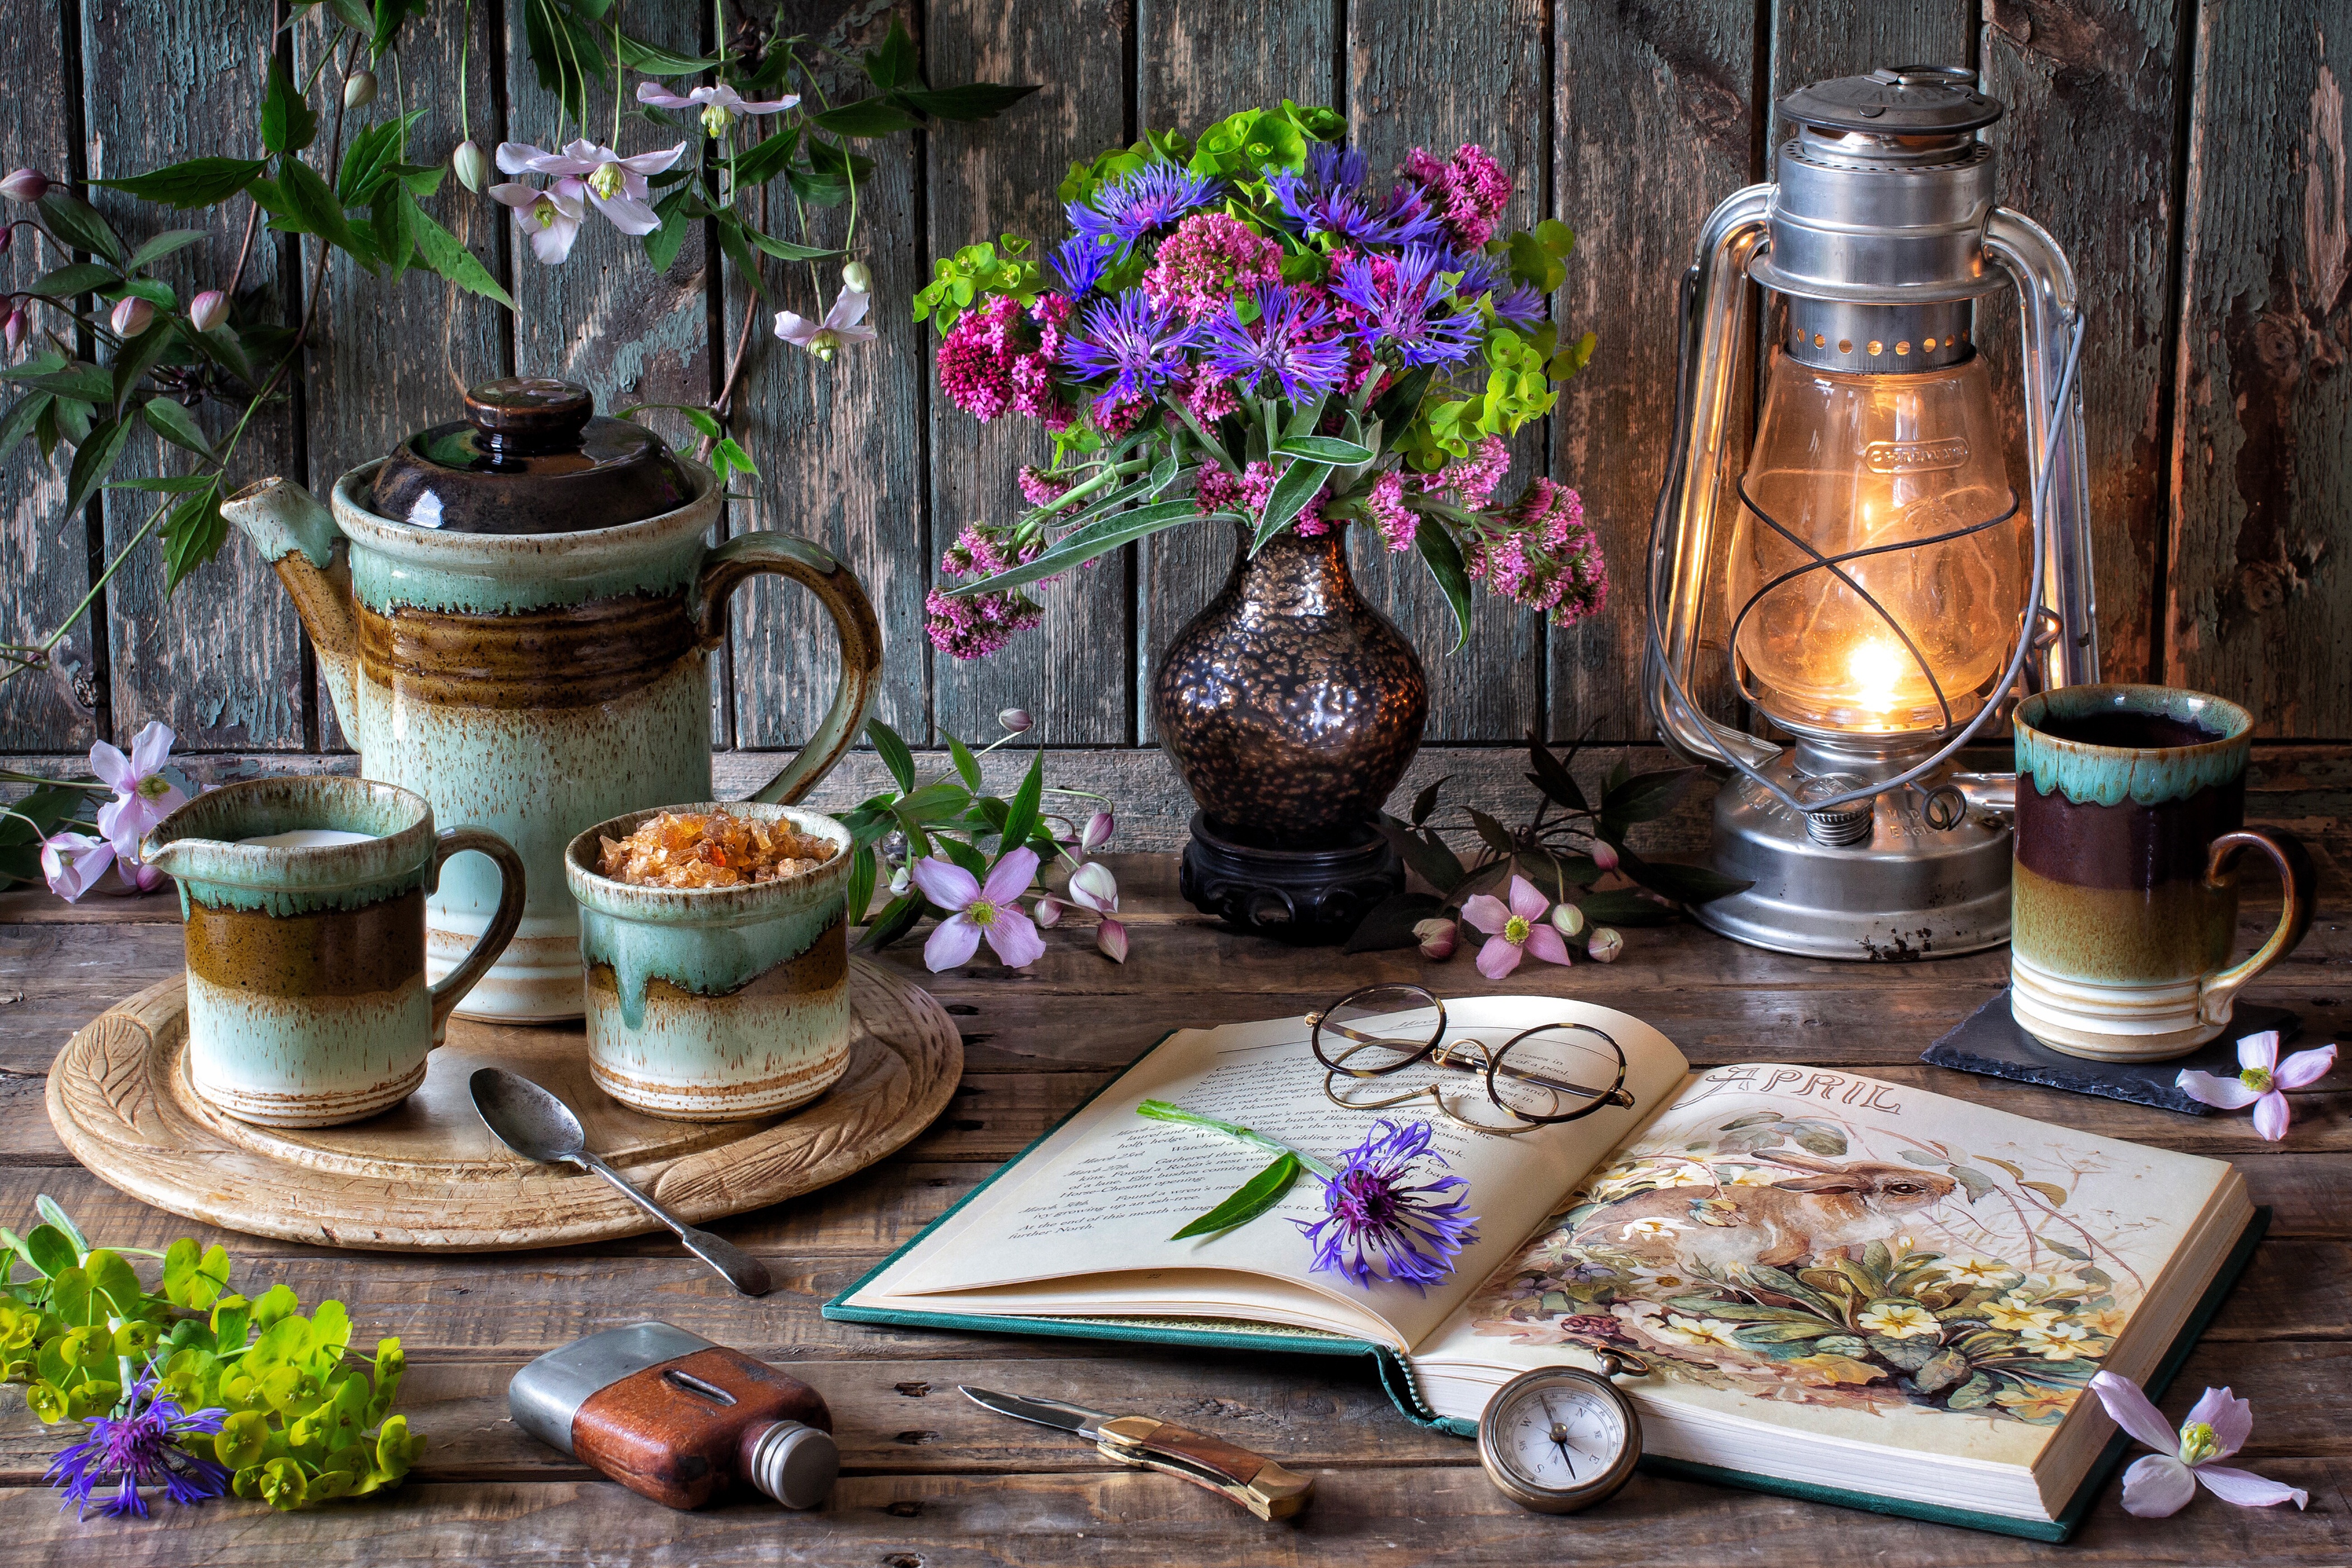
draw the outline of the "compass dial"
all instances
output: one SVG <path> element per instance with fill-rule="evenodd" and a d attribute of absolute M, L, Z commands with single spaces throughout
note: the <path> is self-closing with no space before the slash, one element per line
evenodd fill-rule
<path fill-rule="evenodd" d="M 1570 1511 L 1602 1500 L 1622 1484 L 1639 1453 L 1639 1425 L 1622 1395 L 1604 1379 L 1574 1368 L 1560 1367 L 1525 1373 L 1496 1393 L 1479 1426 L 1480 1453 L 1489 1475 L 1503 1490 L 1526 1506 L 1549 1511 Z"/>

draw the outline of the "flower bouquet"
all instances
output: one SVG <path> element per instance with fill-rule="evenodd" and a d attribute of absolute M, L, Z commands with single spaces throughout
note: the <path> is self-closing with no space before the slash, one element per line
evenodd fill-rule
<path fill-rule="evenodd" d="M 1054 438 L 1052 462 L 1020 476 L 1031 510 L 1006 524 L 969 524 L 946 553 L 927 629 L 937 647 L 961 659 L 989 655 L 1042 614 L 1025 590 L 1130 542 L 1184 523 L 1249 524 L 1253 553 L 1286 531 L 1312 538 L 1360 521 L 1393 552 L 1417 551 L 1467 633 L 1470 582 L 1539 609 L 1565 626 L 1602 607 L 1608 583 L 1601 551 L 1574 491 L 1538 477 L 1505 505 L 1493 502 L 1509 463 L 1505 437 L 1555 405 L 1555 385 L 1590 357 L 1591 334 L 1564 345 L 1545 310 L 1574 238 L 1558 221 L 1498 235 L 1512 181 L 1483 148 L 1465 145 L 1445 160 L 1416 148 L 1392 181 L 1377 180 L 1333 110 L 1286 103 L 1234 114 L 1198 136 L 1160 132 L 1074 167 L 1059 190 L 1073 232 L 1040 264 L 1030 242 L 1011 234 L 940 259 L 915 312 L 938 323 L 940 382 L 951 401 L 983 422 L 1012 412 L 1041 423 Z"/>

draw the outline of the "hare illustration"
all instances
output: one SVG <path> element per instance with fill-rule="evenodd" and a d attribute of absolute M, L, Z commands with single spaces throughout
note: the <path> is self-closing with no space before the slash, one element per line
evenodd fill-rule
<path fill-rule="evenodd" d="M 1808 1173 L 1766 1185 L 1680 1186 L 1646 1192 L 1605 1205 L 1583 1221 L 1573 1238 L 1578 1242 L 1608 1246 L 1664 1261 L 1674 1257 L 1713 1265 L 1753 1262 L 1780 1267 L 1837 1255 L 1854 1255 L 1871 1241 L 1887 1239 L 1906 1229 L 1915 1215 L 1950 1196 L 1957 1184 L 1950 1177 L 1906 1165 L 1861 1162 L 1839 1164 L 1792 1152 L 1773 1152 L 1754 1158 Z"/>

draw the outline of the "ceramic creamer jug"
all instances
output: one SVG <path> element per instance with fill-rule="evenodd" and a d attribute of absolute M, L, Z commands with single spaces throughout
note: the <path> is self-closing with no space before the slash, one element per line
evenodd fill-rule
<path fill-rule="evenodd" d="M 460 1008 L 465 1016 L 520 1023 L 575 1018 L 583 1013 L 578 917 L 562 867 L 566 842 L 585 826 L 633 810 L 712 797 L 709 653 L 722 643 L 731 592 L 754 574 L 781 574 L 810 588 L 829 614 L 840 642 L 840 679 L 833 701 L 801 751 L 752 799 L 780 805 L 798 800 L 834 765 L 863 727 L 880 670 L 879 626 L 856 576 L 823 548 L 795 536 L 757 531 L 709 545 L 723 498 L 709 468 L 671 452 L 655 433 L 625 420 L 596 416 L 586 391 L 559 381 L 514 378 L 469 391 L 465 419 L 418 432 L 385 458 L 343 474 L 325 508 L 299 485 L 275 478 L 247 488 L 222 508 L 274 565 L 316 647 L 335 710 L 367 776 L 424 795 L 439 818 L 488 828 L 517 848 L 527 872 L 521 929 Z M 480 855 L 451 859 L 427 908 L 427 965 L 436 978 L 463 961 L 499 906 L 499 878 Z"/>

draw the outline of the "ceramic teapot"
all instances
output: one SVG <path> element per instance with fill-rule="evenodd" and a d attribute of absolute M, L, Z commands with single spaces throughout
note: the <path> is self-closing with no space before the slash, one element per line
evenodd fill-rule
<path fill-rule="evenodd" d="M 758 531 L 709 545 L 723 497 L 709 468 L 671 452 L 654 432 L 627 421 L 596 416 L 588 393 L 561 381 L 513 378 L 469 391 L 464 419 L 415 434 L 386 458 L 353 468 L 333 485 L 331 511 L 299 485 L 275 478 L 247 488 L 222 509 L 274 565 L 316 647 L 334 708 L 367 778 L 403 785 L 426 797 L 438 819 L 490 829 L 517 848 L 527 872 L 521 929 L 459 1011 L 513 1024 L 581 1017 L 583 1008 L 578 915 L 562 870 L 565 844 L 583 828 L 629 811 L 712 798 L 710 699 L 705 656 L 722 643 L 731 592 L 755 574 L 783 574 L 811 590 L 830 616 L 840 643 L 840 679 L 830 706 L 803 748 L 752 799 L 776 805 L 797 801 L 839 760 L 862 728 L 877 687 L 881 637 L 871 605 L 854 574 L 820 546 L 791 535 Z M 499 878 L 480 855 L 453 858 L 427 906 L 427 970 L 436 979 L 462 962 L 498 909 Z"/>

